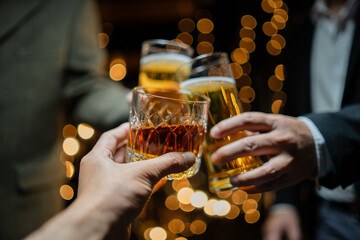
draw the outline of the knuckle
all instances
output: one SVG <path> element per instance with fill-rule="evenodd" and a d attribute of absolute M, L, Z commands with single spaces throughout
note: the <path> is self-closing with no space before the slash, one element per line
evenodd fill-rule
<path fill-rule="evenodd" d="M 248 139 L 245 138 L 244 141 L 244 150 L 247 151 L 252 151 L 258 149 L 258 147 L 257 143 L 252 140 Z"/>
<path fill-rule="evenodd" d="M 275 166 L 270 162 L 266 163 L 268 164 L 264 164 L 263 173 L 264 175 L 269 176 L 276 176 L 278 172 Z"/>
<path fill-rule="evenodd" d="M 183 164 L 183 160 L 182 162 L 183 156 L 179 153 L 168 153 L 168 156 L 170 163 L 171 161 L 171 165 L 177 167 L 181 167 Z"/>
<path fill-rule="evenodd" d="M 244 113 L 242 113 L 243 119 L 243 123 L 245 124 L 249 124 L 253 122 L 254 121 L 254 117 L 250 114 L 246 112 Z"/>

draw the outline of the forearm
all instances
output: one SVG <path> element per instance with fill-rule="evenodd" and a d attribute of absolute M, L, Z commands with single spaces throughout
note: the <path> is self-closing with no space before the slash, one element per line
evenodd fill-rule
<path fill-rule="evenodd" d="M 58 239 L 65 239 L 69 240 L 86 239 L 92 240 L 103 239 L 111 232 L 111 228 L 115 223 L 118 218 L 114 212 L 104 210 L 103 208 L 105 204 L 100 201 L 94 202 L 87 202 L 80 199 L 77 200 L 67 208 L 44 224 L 41 228 L 26 238 L 27 240 Z M 127 233 L 126 229 L 128 224 L 121 224 L 116 229 L 121 231 L 119 233 L 119 239 L 126 239 Z"/>

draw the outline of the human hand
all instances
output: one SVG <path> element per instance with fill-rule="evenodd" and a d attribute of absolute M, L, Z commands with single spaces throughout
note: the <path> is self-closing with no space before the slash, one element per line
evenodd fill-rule
<path fill-rule="evenodd" d="M 282 209 L 277 209 L 269 214 L 264 223 L 262 229 L 263 240 L 280 240 L 284 238 L 290 240 L 298 240 L 302 239 L 302 236 L 299 216 L 296 210 L 292 207 L 279 207 Z"/>
<path fill-rule="evenodd" d="M 276 114 L 277 115 L 254 112 L 247 112 L 222 121 L 211 129 L 211 136 L 215 138 L 222 138 L 229 135 L 237 133 L 239 131 L 246 130 L 260 133 L 252 135 L 231 143 L 218 149 L 212 156 L 212 161 L 216 164 L 223 164 L 239 157 L 258 155 L 265 155 L 269 157 L 269 160 L 261 166 L 248 172 L 231 177 L 231 184 L 251 193 L 265 192 L 280 189 L 297 183 L 307 178 L 316 177 L 317 165 L 314 141 L 311 132 L 305 124 L 297 119 L 292 117 Z"/>
<path fill-rule="evenodd" d="M 191 153 L 170 153 L 150 160 L 131 163 L 119 164 L 125 162 L 126 146 L 129 127 L 127 123 L 115 129 L 107 132 L 102 135 L 92 150 L 81 160 L 79 179 L 78 201 L 81 201 L 85 204 L 90 201 L 95 202 L 100 211 L 107 214 L 113 223 L 120 221 L 119 225 L 123 228 L 129 225 L 131 221 L 137 217 L 152 192 L 154 186 L 162 178 L 171 173 L 183 172 L 195 163 L 195 156 Z"/>

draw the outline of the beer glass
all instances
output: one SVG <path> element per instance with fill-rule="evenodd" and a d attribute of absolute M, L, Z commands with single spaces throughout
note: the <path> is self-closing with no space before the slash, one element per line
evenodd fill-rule
<path fill-rule="evenodd" d="M 142 45 L 140 65 L 139 81 L 139 85 L 145 87 L 149 87 L 165 89 L 178 89 L 179 87 L 177 82 L 175 81 L 174 76 L 176 69 L 181 65 L 185 63 L 190 62 L 193 54 L 193 49 L 189 45 L 175 41 L 166 40 L 160 39 L 146 40 Z"/>
<path fill-rule="evenodd" d="M 184 172 L 171 174 L 166 177 L 168 180 L 187 178 L 196 174 L 199 170 L 201 159 L 203 142 L 207 126 L 207 113 L 210 101 L 207 97 L 184 90 L 172 90 L 137 87 L 132 90 L 133 96 L 131 106 L 129 119 L 130 125 L 130 132 L 127 145 L 127 162 L 132 162 L 154 158 L 169 152 L 192 152 L 196 157 L 196 161 L 194 165 Z"/>
<path fill-rule="evenodd" d="M 211 100 L 211 102 L 208 114 L 208 128 L 210 129 L 220 121 L 235 115 L 241 114 L 242 110 L 242 106 L 239 99 L 237 88 L 230 69 L 227 53 L 221 53 L 205 54 L 193 59 L 190 63 L 182 65 L 177 71 L 176 76 L 181 88 L 197 93 L 207 95 Z M 208 170 L 209 186 L 210 191 L 215 192 L 223 190 L 232 189 L 229 177 L 235 175 L 243 173 L 253 169 L 261 165 L 262 161 L 260 157 L 254 156 L 241 157 L 233 160 L 223 165 L 214 165 L 211 160 L 212 153 L 222 146 L 230 143 L 246 136 L 245 132 L 241 131 L 236 134 L 228 136 L 222 139 L 213 139 L 208 132 L 205 137 L 204 156 Z"/>

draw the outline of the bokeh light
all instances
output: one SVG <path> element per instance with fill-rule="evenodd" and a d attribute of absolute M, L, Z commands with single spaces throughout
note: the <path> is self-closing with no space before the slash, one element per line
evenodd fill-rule
<path fill-rule="evenodd" d="M 244 191 L 242 190 L 239 190 L 235 191 L 232 195 L 232 200 L 234 204 L 240 205 L 244 203 L 247 199 L 248 198 L 248 194 Z"/>
<path fill-rule="evenodd" d="M 186 204 L 190 204 L 191 197 L 194 192 L 194 190 L 188 187 L 185 187 L 181 189 L 178 192 L 177 197 L 180 203 Z"/>
<path fill-rule="evenodd" d="M 63 199 L 67 200 L 71 200 L 74 196 L 74 191 L 72 187 L 68 185 L 64 184 L 66 185 L 62 185 L 60 189 L 60 194 Z"/>
<path fill-rule="evenodd" d="M 268 13 L 272 13 L 275 9 L 272 7 L 270 5 L 268 1 L 269 0 L 263 0 L 261 4 L 263 10 Z"/>
<path fill-rule="evenodd" d="M 251 69 L 251 65 L 250 62 L 247 62 L 241 65 L 241 66 L 243 70 L 243 71 L 245 74 L 249 74 L 250 73 L 252 68 Z"/>
<path fill-rule="evenodd" d="M 281 91 L 277 92 L 276 92 L 273 94 L 272 101 L 279 100 L 283 101 L 282 102 L 281 108 L 282 107 L 285 105 L 285 104 L 287 100 L 287 96 L 285 92 Z"/>
<path fill-rule="evenodd" d="M 282 100 L 276 100 L 272 103 L 271 107 L 272 111 L 272 113 L 277 114 L 279 113 L 281 108 L 282 102 Z"/>
<path fill-rule="evenodd" d="M 240 89 L 245 86 L 250 86 L 252 81 L 251 80 L 250 76 L 247 74 L 243 74 L 240 79 L 237 79 L 236 84 L 237 82 L 237 87 Z"/>
<path fill-rule="evenodd" d="M 281 90 L 283 86 L 283 81 L 279 80 L 276 76 L 272 75 L 268 80 L 268 86 L 272 91 L 277 92 Z"/>
<path fill-rule="evenodd" d="M 63 131 L 63 137 L 66 138 L 71 137 L 75 138 L 77 136 L 77 132 L 76 127 L 70 124 L 66 124 L 68 125 L 64 126 L 62 133 Z"/>
<path fill-rule="evenodd" d="M 249 29 L 254 29 L 256 27 L 257 23 L 256 19 L 253 16 L 249 15 L 244 15 L 241 19 L 241 23 L 244 28 Z"/>
<path fill-rule="evenodd" d="M 195 191 L 191 196 L 190 201 L 193 206 L 197 208 L 200 208 L 205 206 L 208 200 L 208 198 L 206 194 L 202 191 Z"/>
<path fill-rule="evenodd" d="M 241 49 L 242 48 L 246 49 L 249 53 L 252 53 L 255 49 L 256 47 L 254 41 L 250 38 L 244 37 L 246 38 L 242 38 L 239 45 Z"/>
<path fill-rule="evenodd" d="M 179 205 L 180 209 L 186 212 L 190 212 L 194 210 L 196 208 L 191 204 L 186 204 L 180 203 Z"/>
<path fill-rule="evenodd" d="M 185 226 L 184 222 L 179 219 L 175 219 L 171 220 L 168 224 L 168 229 L 173 233 L 180 233 L 184 231 L 185 227 Z"/>
<path fill-rule="evenodd" d="M 284 81 L 285 79 L 284 69 L 284 65 L 282 64 L 278 64 L 280 65 L 276 66 L 275 71 L 275 76 L 280 80 Z"/>
<path fill-rule="evenodd" d="M 251 29 L 241 28 L 239 35 L 240 35 L 240 38 L 249 38 L 253 40 L 255 40 L 256 36 L 255 30 L 254 32 L 253 29 Z"/>
<path fill-rule="evenodd" d="M 250 224 L 256 223 L 259 220 L 260 216 L 260 212 L 258 210 L 255 210 L 251 211 L 245 214 L 245 221 Z"/>
<path fill-rule="evenodd" d="M 165 240 L 167 237 L 167 233 L 163 228 L 159 227 L 155 227 L 150 230 L 149 235 L 151 240 Z"/>
<path fill-rule="evenodd" d="M 243 203 L 242 208 L 245 213 L 246 213 L 250 211 L 255 210 L 257 209 L 258 205 L 257 201 L 253 199 L 248 199 Z"/>
<path fill-rule="evenodd" d="M 109 41 L 109 37 L 108 34 L 104 33 L 100 33 L 98 34 L 99 48 L 104 48 L 108 45 Z"/>
<path fill-rule="evenodd" d="M 276 34 L 272 36 L 271 39 L 272 40 L 277 42 L 281 45 L 280 46 L 281 49 L 285 47 L 286 43 L 286 42 L 285 38 L 281 35 L 280 34 Z"/>
<path fill-rule="evenodd" d="M 272 36 L 278 33 L 276 32 L 278 31 L 276 25 L 274 23 L 270 22 L 265 22 L 263 25 L 263 31 L 266 35 L 271 37 Z"/>
<path fill-rule="evenodd" d="M 255 93 L 254 89 L 253 89 L 249 86 L 245 86 L 241 88 L 239 92 L 239 96 L 241 101 L 245 103 L 251 103 L 255 98 Z"/>
<path fill-rule="evenodd" d="M 233 62 L 238 62 L 236 63 L 242 64 L 247 63 L 245 62 L 249 61 L 250 56 L 247 50 L 243 48 L 236 48 L 231 54 L 231 58 Z"/>
<path fill-rule="evenodd" d="M 248 198 L 250 199 L 254 199 L 256 201 L 260 201 L 261 197 L 262 199 L 262 194 L 261 193 L 257 193 L 255 194 L 248 194 Z"/>
<path fill-rule="evenodd" d="M 79 136 L 83 139 L 89 139 L 94 135 L 95 131 L 90 125 L 84 123 L 80 123 L 82 124 L 79 124 L 77 129 Z"/>
<path fill-rule="evenodd" d="M 216 215 L 214 211 L 214 206 L 217 201 L 218 200 L 212 199 L 210 199 L 204 207 L 204 211 L 207 215 L 212 216 Z"/>
<path fill-rule="evenodd" d="M 66 173 L 66 177 L 68 178 L 72 178 L 74 174 L 75 170 L 75 168 L 72 162 L 68 161 L 65 161 Z"/>
<path fill-rule="evenodd" d="M 197 49 L 197 53 L 200 55 L 204 54 L 211 53 L 214 51 L 214 47 L 213 46 L 210 42 L 204 41 L 199 43 L 198 42 Z"/>
<path fill-rule="evenodd" d="M 225 199 L 231 196 L 231 195 L 233 191 L 231 190 L 224 190 L 226 191 L 221 191 L 216 193 L 217 196 L 221 198 Z"/>
<path fill-rule="evenodd" d="M 170 210 L 177 210 L 179 207 L 179 202 L 176 196 L 175 195 L 171 195 L 166 198 L 165 203 L 166 207 Z"/>
<path fill-rule="evenodd" d="M 225 217 L 228 219 L 233 219 L 237 218 L 240 213 L 240 211 L 239 207 L 235 205 L 231 205 L 231 208 L 228 214 L 227 213 Z"/>
<path fill-rule="evenodd" d="M 281 16 L 284 20 L 285 22 L 288 21 L 288 16 L 287 12 L 283 9 L 276 9 L 274 12 L 274 16 L 277 15 Z"/>
<path fill-rule="evenodd" d="M 68 138 L 64 139 L 63 144 L 63 150 L 67 155 L 72 156 L 78 153 L 80 147 L 79 143 L 77 139 L 73 138 L 69 137 L 71 138 Z"/>
<path fill-rule="evenodd" d="M 173 180 L 172 182 L 172 186 L 175 191 L 179 191 L 181 189 L 185 187 L 191 187 L 189 182 L 188 179 L 181 179 L 179 180 Z"/>
<path fill-rule="evenodd" d="M 183 237 L 178 237 L 174 240 L 187 240 L 187 238 Z"/>
<path fill-rule="evenodd" d="M 187 45 L 192 45 L 193 43 L 193 39 L 192 35 L 186 32 L 182 32 L 184 33 L 180 33 L 176 38 L 177 39 L 184 43 L 189 44 Z"/>
<path fill-rule="evenodd" d="M 190 226 L 190 229 L 192 233 L 199 235 L 203 234 L 206 230 L 207 227 L 205 222 L 201 220 L 196 220 L 192 222 Z"/>
<path fill-rule="evenodd" d="M 178 26 L 178 27 L 181 32 L 185 32 L 190 33 L 195 29 L 195 23 L 192 19 L 188 18 L 183 18 L 183 19 L 179 21 Z"/>
<path fill-rule="evenodd" d="M 235 63 L 231 63 L 230 66 L 231 71 L 233 75 L 234 79 L 236 79 L 240 78 L 243 74 L 243 70 L 241 66 L 239 65 L 241 64 Z"/>
<path fill-rule="evenodd" d="M 111 79 L 115 81 L 119 81 L 123 79 L 126 75 L 127 71 L 125 66 L 124 65 L 119 63 L 120 64 L 115 64 L 112 66 L 111 66 L 109 74 Z"/>
<path fill-rule="evenodd" d="M 206 18 L 204 18 L 200 19 L 197 23 L 197 29 L 202 33 L 206 33 L 204 34 L 212 32 L 213 28 L 214 28 L 214 24 L 213 23 L 210 19 Z"/>
<path fill-rule="evenodd" d="M 267 48 L 268 53 L 274 56 L 276 56 L 280 54 L 281 52 L 281 47 L 280 43 L 276 42 L 278 41 L 271 40 L 269 41 L 268 41 L 266 45 L 266 50 Z"/>
<path fill-rule="evenodd" d="M 219 200 L 221 201 L 217 201 L 214 205 L 214 213 L 219 216 L 224 216 L 229 213 L 229 212 L 231 208 L 231 206 L 228 201 L 224 200 Z"/>
<path fill-rule="evenodd" d="M 271 19 L 271 22 L 275 24 L 278 30 L 280 30 L 284 29 L 286 25 L 286 21 L 285 20 L 282 16 L 278 15 L 274 15 Z"/>

